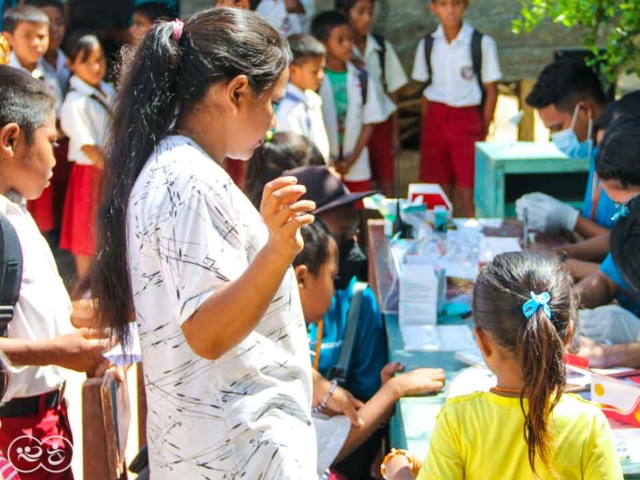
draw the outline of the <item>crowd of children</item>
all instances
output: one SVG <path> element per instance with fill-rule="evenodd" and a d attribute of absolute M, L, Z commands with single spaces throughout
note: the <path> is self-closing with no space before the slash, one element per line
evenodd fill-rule
<path fill-rule="evenodd" d="M 639 283 L 634 252 L 640 215 L 639 117 L 633 115 L 639 97 L 630 95 L 609 106 L 597 76 L 582 63 L 557 62 L 544 69 L 527 101 L 551 130 L 553 142 L 570 157 L 591 157 L 592 165 L 582 213 L 539 191 L 522 197 L 516 208 L 539 231 L 573 230 L 587 240 L 557 249 L 559 259 L 531 253 L 500 255 L 481 271 L 473 292 L 474 332 L 481 354 L 498 381 L 493 390 L 450 400 L 440 413 L 425 464 L 402 449 L 377 459 L 386 421 L 400 397 L 441 390 L 445 374 L 435 366 L 403 373 L 404 365 L 388 362 L 385 327 L 376 295 L 366 283 L 368 260 L 359 243 L 360 201 L 378 191 L 394 196 L 398 172 L 395 157 L 400 148 L 399 91 L 409 82 L 390 40 L 373 33 L 375 0 L 336 0 L 334 10 L 317 13 L 312 0 L 262 0 L 252 15 L 250 1 L 211 0 L 216 7 L 182 23 L 164 2 L 147 2 L 135 6 L 129 35 L 135 62 L 122 71 L 119 102 L 114 88 L 105 81 L 108 61 L 98 36 L 82 30 L 66 33 L 64 5 L 56 0 L 34 0 L 6 11 L 2 30 L 11 48 L 10 67 L 0 67 L 0 210 L 16 229 L 25 257 L 20 295 L 6 338 L 0 338 L 3 397 L 0 406 L 0 469 L 12 440 L 37 428 L 40 441 L 56 434 L 72 441 L 64 398 L 64 368 L 95 374 L 111 366 L 104 356 L 106 331 L 73 327 L 72 306 L 48 246 L 38 229 L 75 256 L 76 272 L 96 299 L 97 323 L 123 344 L 130 340 L 127 324 L 136 319 L 140 328 L 148 399 L 149 462 L 154 479 L 205 475 L 292 478 L 367 478 L 371 465 L 382 466 L 384 478 L 622 478 L 607 420 L 596 407 L 566 393 L 563 354 L 576 336 L 593 365 L 640 365 Z M 494 116 L 501 73 L 495 41 L 463 21 L 468 0 L 430 0 L 430 8 L 441 24 L 418 43 L 411 77 L 423 83 L 420 180 L 440 184 L 463 216 L 473 217 L 474 143 L 485 138 Z M 582 314 L 577 308 L 608 305 L 615 298 L 631 317 Z"/>

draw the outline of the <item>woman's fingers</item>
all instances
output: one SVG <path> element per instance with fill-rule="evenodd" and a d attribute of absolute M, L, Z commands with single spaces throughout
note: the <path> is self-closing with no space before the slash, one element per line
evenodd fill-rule
<path fill-rule="evenodd" d="M 266 184 L 264 188 L 261 202 L 261 206 L 260 210 L 263 211 L 272 195 L 276 191 L 281 189 L 285 187 L 297 184 L 297 177 L 287 176 L 289 177 L 280 177 Z"/>
<path fill-rule="evenodd" d="M 286 224 L 294 217 L 300 216 L 312 211 L 315 210 L 316 206 L 315 202 L 308 200 L 301 200 L 289 205 L 285 206 L 269 220 L 267 224 L 270 228 L 272 226 L 277 228 Z"/>

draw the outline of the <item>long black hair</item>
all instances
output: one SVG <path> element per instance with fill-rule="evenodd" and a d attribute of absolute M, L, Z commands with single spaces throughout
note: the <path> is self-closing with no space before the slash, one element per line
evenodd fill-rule
<path fill-rule="evenodd" d="M 494 340 L 518 359 L 525 384 L 520 397 L 522 411 L 525 417 L 524 434 L 528 447 L 528 457 L 531 468 L 534 474 L 536 457 L 551 471 L 550 447 L 553 443 L 549 425 L 549 416 L 563 394 L 566 382 L 563 354 L 565 346 L 571 341 L 578 316 L 578 302 L 571 278 L 559 261 L 535 253 L 521 252 L 499 255 L 482 270 L 474 286 L 473 303 L 474 318 L 477 328 L 490 332 Z M 528 320 L 523 313 L 523 306 L 530 298 L 530 292 L 550 294 L 550 318 L 540 308 Z M 528 397 L 529 409 L 524 409 L 524 397 Z"/>
<path fill-rule="evenodd" d="M 127 254 L 127 240 L 126 221 L 129 197 L 136 180 L 147 160 L 163 137 L 167 135 L 177 120 L 178 112 L 196 108 L 212 85 L 224 81 L 229 81 L 240 75 L 246 75 L 255 94 L 260 95 L 272 88 L 292 59 L 286 41 L 269 24 L 254 13 L 237 9 L 217 8 L 198 13 L 185 23 L 181 35 L 173 22 L 159 21 L 143 39 L 132 60 L 123 70 L 124 74 L 117 99 L 101 187 L 102 195 L 97 224 L 97 249 L 90 280 L 93 297 L 97 302 L 99 326 L 110 329 L 112 336 L 124 344 L 129 343 L 127 324 L 135 319 L 132 291 Z"/>

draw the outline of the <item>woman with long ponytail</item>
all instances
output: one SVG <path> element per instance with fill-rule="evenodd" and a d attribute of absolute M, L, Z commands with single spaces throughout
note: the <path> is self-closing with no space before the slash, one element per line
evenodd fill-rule
<path fill-rule="evenodd" d="M 621 467 L 607 420 L 597 406 L 571 394 L 564 393 L 566 379 L 563 355 L 574 334 L 578 305 L 570 277 L 559 261 L 537 254 L 525 252 L 500 255 L 482 270 L 475 284 L 473 296 L 473 313 L 476 340 L 488 367 L 497 377 L 497 385 L 489 391 L 449 399 L 438 418 L 427 458 L 417 476 L 418 480 L 433 479 L 552 479 L 556 480 L 589 479 L 622 479 Z M 385 466 L 387 479 L 401 480 L 415 478 L 411 467 L 418 464 L 408 454 L 394 455 Z"/>
<path fill-rule="evenodd" d="M 283 96 L 291 55 L 286 43 L 275 30 L 253 13 L 235 9 L 218 8 L 199 13 L 187 21 L 159 21 L 144 38 L 126 68 L 116 105 L 103 182 L 98 224 L 98 247 L 90 281 L 101 325 L 122 343 L 130 343 L 129 323 L 137 320 L 142 348 L 148 410 L 147 431 L 152 479 L 240 478 L 305 479 L 316 476 L 316 443 L 311 421 L 312 379 L 304 322 L 291 261 L 303 249 L 299 228 L 313 221 L 314 203 L 300 199 L 306 190 L 289 177 L 274 180 L 265 187 L 260 207 L 261 216 L 218 164 L 226 157 L 249 159 L 274 123 L 273 105 Z M 337 393 L 327 389 L 315 394 L 329 404 Z"/>

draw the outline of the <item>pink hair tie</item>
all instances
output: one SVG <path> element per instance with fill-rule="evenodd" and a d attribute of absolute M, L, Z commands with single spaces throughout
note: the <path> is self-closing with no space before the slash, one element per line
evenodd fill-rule
<path fill-rule="evenodd" d="M 182 35 L 184 27 L 184 22 L 182 21 L 178 18 L 174 19 L 176 20 L 171 21 L 171 24 L 173 28 L 173 38 L 176 42 L 179 41 Z"/>

